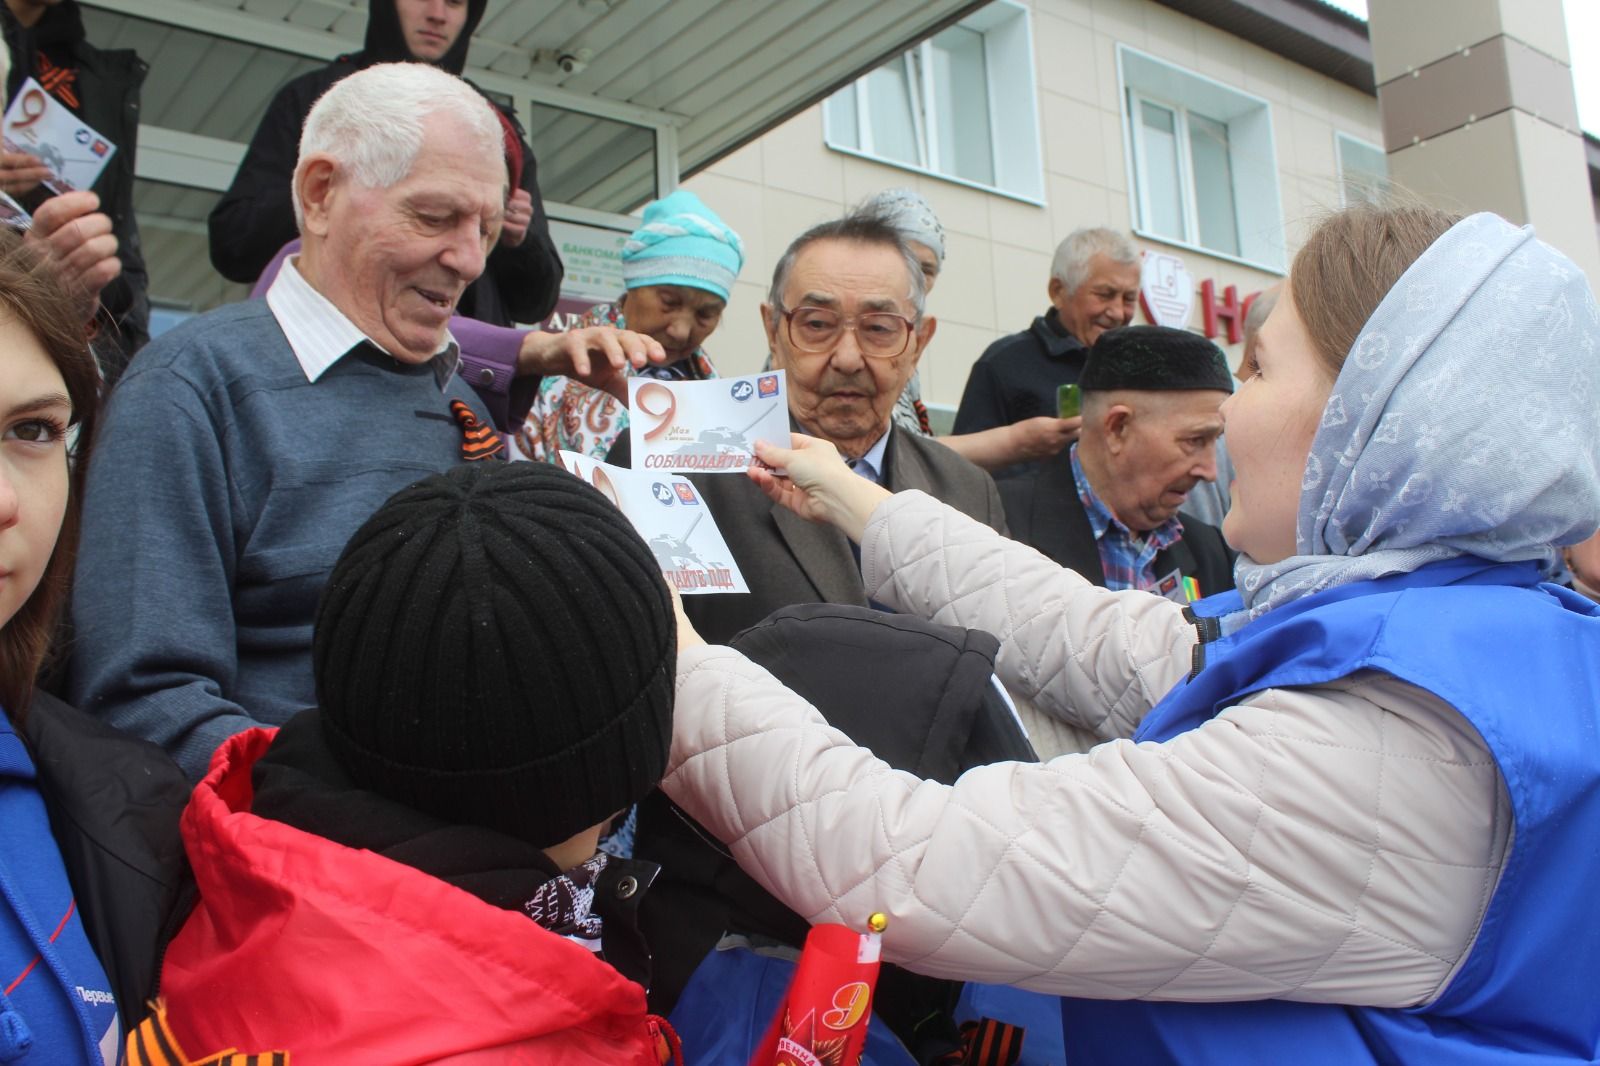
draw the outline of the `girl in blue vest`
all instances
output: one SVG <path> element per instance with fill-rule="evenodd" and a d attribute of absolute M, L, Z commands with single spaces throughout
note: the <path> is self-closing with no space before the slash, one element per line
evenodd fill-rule
<path fill-rule="evenodd" d="M 184 867 L 176 823 L 188 790 L 181 774 L 158 748 L 119 735 L 33 688 L 53 635 L 71 569 L 78 510 L 77 479 L 92 432 L 99 377 L 77 313 L 53 266 L 38 259 L 13 230 L 0 226 L 0 708 L 0 931 L 0 1063 L 109 1066 L 120 1061 L 125 1021 L 143 1016 L 146 996 L 154 993 L 155 964 L 164 921 L 173 907 Z"/>
<path fill-rule="evenodd" d="M 776 470 L 751 475 L 775 499 L 858 540 L 868 593 L 898 610 L 999 635 L 1001 680 L 1046 712 L 1096 734 L 1102 744 L 1042 765 L 998 764 L 973 770 L 949 787 L 894 771 L 829 728 L 801 701 L 732 650 L 703 646 L 682 618 L 675 746 L 664 787 L 768 889 L 808 918 L 859 924 L 874 910 L 890 915 L 883 957 L 931 975 L 1010 984 L 1059 996 L 1069 1063 L 1591 1063 L 1600 1061 L 1600 935 L 1591 896 L 1600 879 L 1600 607 L 1543 580 L 1558 552 L 1600 528 L 1600 315 L 1583 272 L 1531 233 L 1485 213 L 1461 220 L 1424 207 L 1362 207 L 1331 217 L 1297 253 L 1283 296 L 1262 329 L 1253 376 L 1222 408 L 1237 475 L 1224 533 L 1240 554 L 1236 592 L 1182 607 L 1143 591 L 1107 592 L 917 493 L 891 494 L 849 473 L 826 443 L 806 438 L 762 455 Z"/>

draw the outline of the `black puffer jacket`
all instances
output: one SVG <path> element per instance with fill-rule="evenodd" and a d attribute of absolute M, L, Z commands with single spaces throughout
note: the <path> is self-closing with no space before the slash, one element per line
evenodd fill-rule
<path fill-rule="evenodd" d="M 88 939 L 110 979 L 125 1031 L 144 1020 L 148 1000 L 156 994 L 162 953 L 186 915 L 194 894 L 178 823 L 192 789 L 181 771 L 160 748 L 111 728 L 41 691 L 36 694 L 20 728 L 36 767 L 39 788 Z"/>
<path fill-rule="evenodd" d="M 998 641 L 992 635 L 850 605 L 816 604 L 785 607 L 728 642 L 818 709 L 828 722 L 893 766 L 948 785 L 970 767 L 1005 761 L 1036 761 L 1020 724 L 993 684 Z M 662 872 L 643 908 L 644 932 L 657 954 L 656 978 L 650 989 L 651 1010 L 668 1015 L 698 964 L 726 933 L 775 939 L 799 948 L 809 925 L 746 875 L 714 837 L 658 792 L 640 804 L 636 856 L 662 865 Z M 932 1038 L 922 1023 L 952 1008 L 960 986 L 885 966 L 873 1008 L 920 1059 Z"/>
<path fill-rule="evenodd" d="M 232 183 L 208 217 L 212 265 L 229 280 L 253 284 L 280 249 L 298 236 L 290 192 L 302 126 L 314 102 L 338 80 L 374 64 L 412 60 L 401 33 L 394 0 L 372 0 L 364 48 L 286 83 L 269 105 Z M 517 131 L 523 159 L 520 187 L 532 197 L 533 215 L 525 240 L 516 249 L 498 245 L 490 255 L 483 276 L 465 291 L 458 306 L 459 314 L 496 325 L 537 322 L 548 315 L 557 302 L 564 269 L 552 240 L 538 184 L 535 157 L 513 112 L 491 100 Z M 470 38 L 484 14 L 488 0 L 469 0 L 467 19 L 458 39 L 436 65 L 457 76 L 464 70 Z"/>

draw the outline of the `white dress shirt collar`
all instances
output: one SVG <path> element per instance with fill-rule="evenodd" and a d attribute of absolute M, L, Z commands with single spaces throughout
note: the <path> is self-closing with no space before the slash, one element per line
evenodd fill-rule
<path fill-rule="evenodd" d="M 309 382 L 314 383 L 339 360 L 364 342 L 384 351 L 298 272 L 295 256 L 286 259 L 266 295 L 266 301 Z M 433 368 L 442 390 L 456 371 L 459 361 L 459 345 L 447 330 L 442 346 L 433 358 Z"/>

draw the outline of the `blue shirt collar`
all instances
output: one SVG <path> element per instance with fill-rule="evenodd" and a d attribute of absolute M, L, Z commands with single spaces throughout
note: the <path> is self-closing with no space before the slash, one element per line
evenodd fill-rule
<path fill-rule="evenodd" d="M 1071 444 L 1069 455 L 1074 479 L 1078 488 L 1079 496 L 1097 542 L 1110 532 L 1131 543 L 1143 542 L 1154 546 L 1156 551 L 1163 550 L 1181 538 L 1183 531 L 1181 520 L 1175 514 L 1160 526 L 1144 534 L 1133 532 L 1121 522 L 1095 492 L 1079 460 L 1078 443 Z"/>
<path fill-rule="evenodd" d="M 887 444 L 892 428 L 892 422 L 890 428 L 885 430 L 874 445 L 859 459 L 852 464 L 855 472 L 881 485 L 884 474 L 884 464 Z"/>

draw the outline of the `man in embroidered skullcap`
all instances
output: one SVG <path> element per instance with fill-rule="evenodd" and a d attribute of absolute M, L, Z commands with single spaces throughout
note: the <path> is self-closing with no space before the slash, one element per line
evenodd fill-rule
<path fill-rule="evenodd" d="M 1011 535 L 1098 585 L 1113 589 L 1145 589 L 1184 602 L 1231 588 L 1233 558 L 1216 527 L 1178 513 L 1191 490 L 1217 477 L 1215 448 L 1224 424 L 1218 409 L 1232 392 L 1232 378 L 1224 355 L 1216 345 L 1191 331 L 1154 326 L 1135 326 L 1104 332 L 1091 348 L 1080 381 L 1083 392 L 1083 424 L 1080 439 L 1033 476 L 999 482 Z"/>
<path fill-rule="evenodd" d="M 621 258 L 625 290 L 613 303 L 593 306 L 573 328 L 607 325 L 650 336 L 666 350 L 665 364 L 640 368 L 639 373 L 670 380 L 707 380 L 718 374 L 701 346 L 719 324 L 744 258 L 741 238 L 692 192 L 682 189 L 647 206 L 640 227 L 627 239 Z M 555 462 L 558 450 L 569 450 L 624 466 L 629 465 L 628 410 L 618 397 L 567 378 L 546 378 L 514 445 L 522 457 Z"/>
<path fill-rule="evenodd" d="M 319 593 L 344 541 L 390 494 L 421 477 L 505 451 L 487 407 L 459 373 L 461 353 L 447 325 L 464 291 L 483 271 L 502 225 L 507 174 L 500 123 L 484 98 L 461 79 L 422 63 L 376 65 L 343 79 L 321 97 L 307 121 L 293 186 L 304 247 L 284 264 L 264 299 L 232 304 L 197 317 L 148 345 L 112 394 L 102 424 L 104 446 L 90 465 L 73 602 L 75 637 L 71 691 L 77 705 L 118 727 L 165 746 L 193 780 L 200 778 L 221 741 L 254 725 L 277 725 L 312 702 L 311 625 Z M 530 395 L 542 374 L 584 374 L 597 384 L 616 383 L 623 363 L 663 357 L 658 345 L 643 336 L 601 328 L 562 334 L 534 334 L 518 372 Z M 409 143 L 411 158 L 392 159 Z"/>

